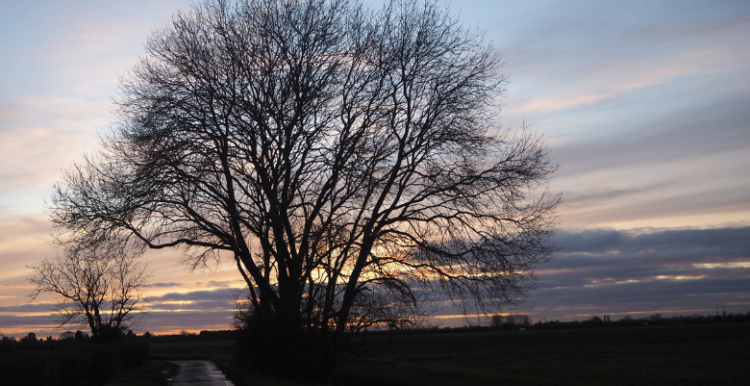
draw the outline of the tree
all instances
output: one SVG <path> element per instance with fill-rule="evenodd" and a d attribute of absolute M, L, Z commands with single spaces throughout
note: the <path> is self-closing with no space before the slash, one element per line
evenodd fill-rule
<path fill-rule="evenodd" d="M 518 326 L 522 326 L 527 327 L 532 324 L 530 317 L 526 314 L 508 314 L 505 318 L 505 324 L 506 324 L 512 327 Z"/>
<path fill-rule="evenodd" d="M 500 130 L 496 119 L 506 77 L 500 72 L 500 56 L 482 41 L 481 34 L 468 31 L 436 4 L 407 0 L 393 0 L 378 12 L 351 0 L 206 0 L 149 37 L 144 58 L 123 81 L 117 101 L 121 118 L 113 134 L 102 142 L 102 151 L 68 172 L 52 197 L 52 221 L 73 234 L 136 238 L 151 248 L 181 247 L 195 267 L 214 259 L 231 259 L 247 283 L 253 321 L 268 343 L 257 343 L 256 363 L 289 371 L 290 366 L 275 359 L 305 351 L 306 337 L 319 335 L 309 345 L 331 349 L 317 357 L 332 363 L 345 332 L 366 326 L 401 325 L 438 289 L 452 301 L 490 311 L 519 302 L 535 282 L 533 267 L 548 260 L 554 208 L 560 199 L 545 190 L 554 168 L 540 139 L 526 130 Z"/>
<path fill-rule="evenodd" d="M 496 314 L 491 316 L 490 321 L 490 327 L 497 329 L 499 329 L 503 327 L 504 323 L 503 316 L 500 314 Z"/>
<path fill-rule="evenodd" d="M 71 340 L 75 338 L 75 333 L 71 331 L 66 331 L 62 333 L 61 333 L 59 337 L 60 340 Z"/>
<path fill-rule="evenodd" d="M 38 340 L 35 333 L 31 332 L 30 331 L 27 336 L 21 339 L 21 343 L 32 344 L 37 343 Z"/>
<path fill-rule="evenodd" d="M 128 245 L 109 240 L 105 242 L 95 242 L 87 244 L 72 241 L 65 243 L 63 253 L 52 260 L 44 260 L 38 267 L 32 267 L 36 273 L 29 280 L 38 288 L 31 294 L 34 299 L 43 293 L 50 293 L 58 297 L 60 301 L 50 306 L 60 314 L 59 324 L 87 324 L 95 341 L 109 341 L 118 339 L 130 326 L 129 322 L 140 313 L 140 303 L 142 299 L 140 289 L 146 286 L 149 275 L 145 264 L 136 262 L 141 252 L 128 251 Z M 83 338 L 83 333 L 76 331 L 75 338 Z"/>

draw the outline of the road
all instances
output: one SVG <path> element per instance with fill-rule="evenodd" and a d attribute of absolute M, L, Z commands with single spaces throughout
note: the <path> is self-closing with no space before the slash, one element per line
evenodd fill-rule
<path fill-rule="evenodd" d="M 182 361 L 171 361 L 179 366 L 176 374 L 169 386 L 234 386 L 216 366 L 213 362 L 204 360 L 186 360 Z"/>

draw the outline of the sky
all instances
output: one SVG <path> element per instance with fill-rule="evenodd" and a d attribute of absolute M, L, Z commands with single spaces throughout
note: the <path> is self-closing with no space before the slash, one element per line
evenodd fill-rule
<path fill-rule="evenodd" d="M 699 314 L 750 312 L 750 1 L 525 1 L 455 0 L 445 4 L 467 26 L 481 30 L 503 56 L 505 72 L 510 78 L 499 119 L 508 128 L 527 126 L 543 136 L 559 169 L 549 189 L 563 194 L 553 260 L 537 269 L 541 282 L 518 311 L 535 319 L 584 320 L 594 315 L 631 316 Z M 178 0 L 88 1 L 0 1 L 0 265 L 0 332 L 17 337 L 29 332 L 56 336 L 74 326 L 57 329 L 48 307 L 53 298 L 43 296 L 31 301 L 30 267 L 55 256 L 45 204 L 64 169 L 96 149 L 98 138 L 114 125 L 112 97 L 117 91 L 118 80 L 134 66 L 151 31 L 167 24 L 175 12 L 188 9 L 191 2 Z M 230 328 L 233 296 L 243 284 L 230 261 L 193 272 L 181 262 L 179 251 L 161 250 L 144 256 L 153 272 L 146 294 L 148 314 L 137 322 L 136 331 L 162 333 Z M 472 323 L 450 306 L 439 302 L 430 323 L 443 327 Z M 377 7 L 383 0 L 368 0 Z"/>

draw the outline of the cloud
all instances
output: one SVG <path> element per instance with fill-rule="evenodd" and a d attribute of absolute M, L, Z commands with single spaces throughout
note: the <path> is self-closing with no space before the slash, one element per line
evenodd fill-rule
<path fill-rule="evenodd" d="M 594 229 L 578 231 L 562 231 L 552 241 L 560 246 L 560 255 L 565 256 L 575 255 L 581 253 L 600 255 L 608 254 L 612 255 L 627 256 L 637 255 L 651 257 L 661 256 L 678 257 L 694 256 L 715 259 L 724 256 L 732 256 L 740 258 L 750 258 L 750 227 L 734 228 L 667 230 L 646 228 L 637 230 L 623 231 L 608 229 Z"/>
<path fill-rule="evenodd" d="M 237 284 L 237 281 L 235 280 L 215 281 L 213 280 L 208 282 L 208 286 L 212 287 L 229 288 L 229 287 Z"/>
<path fill-rule="evenodd" d="M 711 269 L 744 268 L 750 268 L 750 262 L 734 262 L 730 263 L 714 263 L 692 264 L 696 268 Z"/>
<path fill-rule="evenodd" d="M 0 253 L 7 253 L 11 251 L 20 252 L 29 252 L 31 247 L 34 250 L 46 250 L 50 246 L 44 241 L 49 241 L 49 234 L 52 229 L 51 224 L 45 219 L 33 217 L 24 217 L 16 218 L 0 214 Z"/>
<path fill-rule="evenodd" d="M 46 328 L 54 327 L 53 316 L 49 315 L 22 316 L 18 315 L 2 315 L 2 325 L 0 325 L 3 332 L 10 330 L 18 330 L 18 332 L 24 331 L 31 332 L 39 328 L 39 326 L 43 326 Z"/>
<path fill-rule="evenodd" d="M 0 307 L 0 313 L 39 313 L 41 312 L 49 314 L 50 310 L 50 303 L 38 303 L 36 304 L 27 304 L 8 306 Z"/>
<path fill-rule="evenodd" d="M 691 58 L 695 56 L 703 56 L 705 50 L 696 50 L 700 52 L 689 52 L 681 53 L 672 58 L 667 58 L 658 64 L 648 63 L 608 63 L 598 68 L 589 68 L 574 79 L 581 83 L 576 86 L 560 90 L 553 88 L 549 89 L 553 93 L 545 95 L 538 95 L 532 98 L 514 104 L 513 112 L 517 114 L 545 114 L 560 113 L 569 114 L 581 109 L 589 108 L 606 103 L 610 103 L 629 94 L 648 88 L 665 84 L 686 77 L 716 73 L 715 66 L 700 64 L 687 65 L 686 63 L 694 63 Z"/>
<path fill-rule="evenodd" d="M 150 285 L 151 287 L 162 288 L 179 287 L 183 286 L 183 283 L 167 282 L 169 283 L 154 283 Z"/>
<path fill-rule="evenodd" d="M 117 90 L 118 74 L 127 71 L 137 60 L 150 29 L 169 22 L 171 13 L 189 3 L 181 0 L 153 3 L 139 1 L 124 3 L 110 2 L 94 7 L 74 2 L 48 2 L 40 7 L 29 4 L 24 6 L 4 7 L 0 22 L 0 43 L 5 57 L 14 59 L 0 63 L 0 177 L 0 191 L 16 191 L 34 186 L 48 186 L 60 177 L 60 168 L 69 166 L 83 151 L 92 151 L 96 143 L 96 133 L 105 131 L 113 121 L 110 94 Z"/>
<path fill-rule="evenodd" d="M 48 189 L 54 181 L 60 179 L 60 169 L 67 167 L 83 153 L 85 149 L 92 150 L 96 143 L 96 129 L 105 127 L 107 121 L 106 109 L 100 101 L 83 101 L 73 98 L 60 100 L 24 100 L 14 101 L 14 112 L 6 117 L 0 117 L 0 180 L 2 184 L 0 191 L 16 190 L 41 185 Z"/>
<path fill-rule="evenodd" d="M 750 119 L 750 112 L 746 107 L 750 102 L 750 94 L 734 95 L 730 94 L 673 111 L 673 115 L 652 118 L 649 122 L 644 122 L 629 130 L 610 130 L 606 136 L 594 137 L 557 146 L 553 150 L 554 157 L 562 166 L 561 173 L 568 177 L 581 173 L 590 173 L 598 170 L 616 168 L 632 168 L 642 165 L 658 169 L 651 172 L 669 176 L 667 168 L 674 163 L 685 163 L 698 166 L 701 174 L 706 173 L 706 166 L 713 166 L 720 171 L 724 168 L 737 169 L 736 164 L 721 165 L 712 162 L 708 165 L 702 164 L 707 156 L 747 149 L 750 145 L 750 133 L 747 129 L 747 123 Z"/>
<path fill-rule="evenodd" d="M 239 290 L 233 289 L 219 289 L 215 290 L 203 290 L 186 292 L 182 293 L 172 292 L 159 296 L 149 296 L 143 309 L 150 314 L 156 312 L 176 311 L 183 312 L 202 311 L 223 312 L 231 314 L 235 309 L 234 300 L 237 296 Z"/>
<path fill-rule="evenodd" d="M 569 319 L 579 318 L 583 315 L 629 313 L 704 313 L 714 311 L 716 306 L 725 307 L 728 312 L 747 312 L 750 307 L 750 227 L 733 228 L 668 230 L 648 229 L 625 231 L 602 229 L 578 231 L 563 231 L 553 240 L 560 247 L 552 262 L 541 267 L 537 272 L 544 282 L 527 298 L 527 306 L 534 306 L 529 311 L 538 317 Z"/>
<path fill-rule="evenodd" d="M 531 314 L 534 319 L 544 318 L 568 320 L 585 318 L 595 315 L 654 314 L 704 314 L 713 312 L 716 306 L 726 308 L 727 312 L 747 312 L 750 307 L 750 227 L 706 229 L 637 229 L 626 231 L 609 229 L 563 230 L 552 240 L 559 248 L 551 262 L 539 267 L 537 272 L 543 281 L 525 302 L 529 309 L 512 310 Z M 220 288 L 183 292 L 172 292 L 148 298 L 146 305 L 147 315 L 139 321 L 139 329 L 153 332 L 229 328 L 232 321 L 236 289 Z M 2 314 L 17 314 L 10 319 L 3 316 L 1 329 L 15 331 L 23 328 L 24 324 L 41 326 L 52 323 L 50 316 L 20 316 L 48 312 L 47 304 L 24 304 L 0 307 Z M 453 306 L 439 295 L 433 297 L 438 304 L 437 315 L 462 313 L 460 307 Z M 467 323 L 461 318 L 450 321 L 443 320 L 443 325 Z M 161 287 L 179 287 L 179 283 L 159 283 Z"/>
<path fill-rule="evenodd" d="M 565 220 L 580 226 L 595 226 L 603 220 L 611 224 L 617 221 L 632 220 L 628 227 L 656 221 L 673 220 L 671 226 L 678 226 L 679 217 L 702 215 L 709 218 L 713 215 L 713 225 L 746 219 L 750 209 L 746 193 L 750 186 L 750 179 L 745 178 L 744 166 L 750 162 L 750 132 L 744 129 L 750 115 L 740 102 L 750 103 L 750 98 L 740 97 L 737 102 L 717 100 L 712 106 L 694 106 L 693 111 L 679 112 L 670 121 L 654 122 L 643 127 L 650 129 L 650 133 L 635 131 L 557 145 L 552 148 L 552 156 L 561 166 L 553 187 L 565 191 L 565 199 L 561 207 Z M 705 217 L 698 221 L 684 220 L 682 225 L 706 226 Z"/>
<path fill-rule="evenodd" d="M 177 301 L 186 301 L 186 300 L 199 302 L 200 301 L 226 301 L 230 300 L 233 293 L 231 289 L 220 289 L 216 290 L 201 290 L 182 293 L 172 292 L 157 297 L 149 298 L 150 302 Z"/>
<path fill-rule="evenodd" d="M 551 189 L 565 192 L 560 211 L 564 226 L 629 228 L 651 224 L 655 226 L 702 226 L 744 223 L 750 214 L 750 203 L 743 192 L 750 188 L 750 180 L 744 171 L 750 160 L 750 133 L 748 129 L 750 96 L 750 47 L 745 43 L 750 36 L 750 5 L 740 2 L 726 2 L 722 8 L 699 2 L 652 2 L 624 3 L 578 2 L 575 6 L 561 1 L 529 2 L 515 5 L 493 4 L 487 10 L 475 1 L 459 6 L 491 28 L 489 35 L 495 38 L 511 77 L 503 113 L 505 125 L 514 126 L 524 121 L 546 136 L 554 162 L 561 165 Z"/>
<path fill-rule="evenodd" d="M 164 333 L 182 330 L 225 329 L 231 328 L 235 308 L 233 298 L 235 290 L 229 289 L 220 289 L 211 291 L 194 291 L 183 293 L 170 293 L 160 296 L 148 297 L 146 302 L 142 303 L 144 313 L 134 321 L 136 330 Z M 31 331 L 49 334 L 55 326 L 56 314 L 50 311 L 49 306 L 53 303 L 36 303 L 34 304 L 20 304 L 0 307 L 0 330 L 10 335 L 23 335 Z M 74 329 L 79 327 L 74 325 L 63 327 L 67 329 Z"/>

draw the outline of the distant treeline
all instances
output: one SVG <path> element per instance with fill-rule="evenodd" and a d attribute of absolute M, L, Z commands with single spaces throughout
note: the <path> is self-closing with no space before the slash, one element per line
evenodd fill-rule
<path fill-rule="evenodd" d="M 657 325 L 691 324 L 694 323 L 714 323 L 745 322 L 750 321 L 750 312 L 746 313 L 728 314 L 724 311 L 715 315 L 682 315 L 665 317 L 658 313 L 645 317 L 641 317 L 637 318 L 630 315 L 625 315 L 613 320 L 611 316 L 606 314 L 600 317 L 595 315 L 586 320 L 562 322 L 558 320 L 546 321 L 538 321 L 533 324 L 533 328 L 538 329 L 567 328 L 604 326 Z"/>
<path fill-rule="evenodd" d="M 151 341 L 156 342 L 170 342 L 193 341 L 206 341 L 229 340 L 234 340 L 238 339 L 238 332 L 235 330 L 219 330 L 215 331 L 203 330 L 196 334 L 183 331 L 178 334 L 162 335 L 151 335 Z"/>
<path fill-rule="evenodd" d="M 184 330 L 177 334 L 163 334 L 159 335 L 148 332 L 138 335 L 129 330 L 120 340 L 124 342 L 168 342 L 191 341 L 202 341 L 233 340 L 237 339 L 237 330 L 219 330 L 215 331 L 203 330 L 198 333 L 190 333 Z M 0 334 L 1 338 L 0 347 L 11 347 L 15 345 L 42 343 L 58 341 L 90 341 L 89 333 L 80 331 L 75 332 L 67 331 L 62 333 L 56 338 L 49 336 L 45 338 L 39 338 L 32 332 L 22 338 L 18 339 Z"/>
<path fill-rule="evenodd" d="M 601 316 L 594 315 L 584 320 L 564 321 L 554 320 L 534 322 L 527 314 L 492 315 L 487 317 L 484 324 L 478 323 L 460 327 L 444 327 L 432 326 L 394 331 L 385 330 L 369 331 L 368 335 L 398 334 L 458 332 L 469 332 L 499 330 L 531 330 L 554 329 L 629 326 L 673 325 L 680 324 L 750 322 L 750 312 L 745 314 L 720 312 L 715 315 L 682 315 L 665 317 L 658 313 L 649 316 L 635 317 L 628 315 L 621 316 L 614 320 L 608 313 Z"/>

